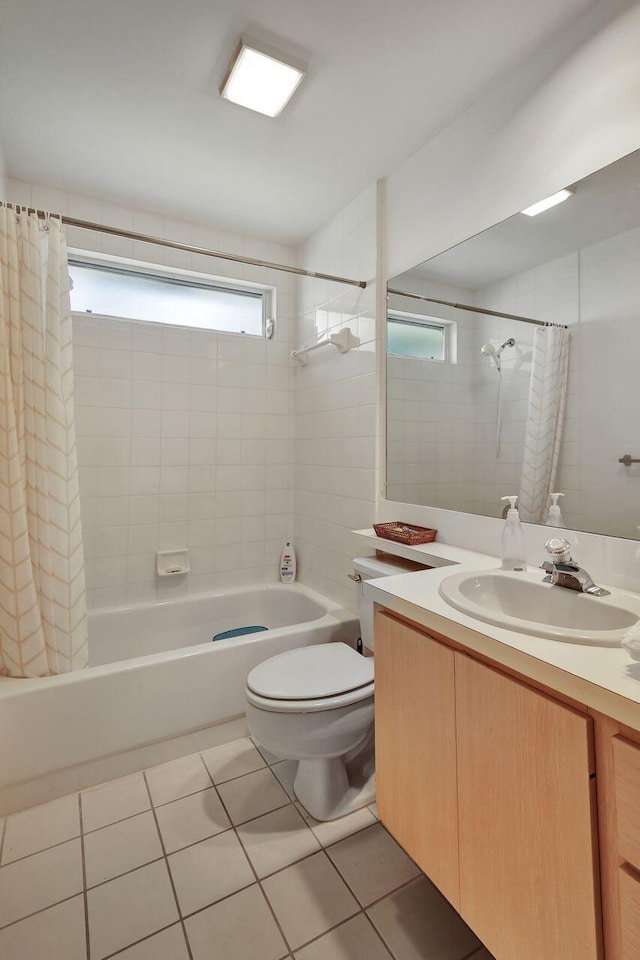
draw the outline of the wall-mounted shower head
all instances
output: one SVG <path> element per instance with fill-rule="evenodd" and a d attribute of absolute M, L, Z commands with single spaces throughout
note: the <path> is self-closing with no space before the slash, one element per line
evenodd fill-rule
<path fill-rule="evenodd" d="M 501 354 L 506 347 L 515 347 L 515 338 L 509 338 L 501 344 L 501 346 L 497 348 L 491 343 L 486 343 L 481 346 L 481 354 L 494 360 L 496 367 L 499 372 L 501 371 Z"/>

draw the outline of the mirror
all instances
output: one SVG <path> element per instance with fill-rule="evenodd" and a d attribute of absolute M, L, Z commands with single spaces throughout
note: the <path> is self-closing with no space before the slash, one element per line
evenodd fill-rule
<path fill-rule="evenodd" d="M 629 538 L 640 538 L 640 150 L 570 186 L 569 198 L 533 217 L 521 213 L 388 281 L 387 359 L 387 499 L 495 517 L 504 515 L 504 496 L 518 494 L 523 521 L 546 523 L 552 494 L 557 492 L 564 527 Z"/>

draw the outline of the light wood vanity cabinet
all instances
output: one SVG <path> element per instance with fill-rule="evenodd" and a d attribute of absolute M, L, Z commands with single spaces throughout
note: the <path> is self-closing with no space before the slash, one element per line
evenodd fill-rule
<path fill-rule="evenodd" d="M 606 960 L 640 960 L 640 731 L 625 728 L 610 718 L 594 713 L 596 736 L 596 776 L 598 792 L 598 809 L 605 949 Z"/>
<path fill-rule="evenodd" d="M 455 723 L 454 654 L 448 647 L 393 619 L 384 617 L 376 636 L 375 654 L 376 672 L 376 722 L 377 806 L 381 818 L 401 844 L 455 907 L 459 908 L 458 848 Z"/>
<path fill-rule="evenodd" d="M 447 897 L 498 960 L 601 960 L 600 914 L 595 817 L 594 765 L 591 718 L 506 674 L 446 645 L 383 611 L 376 612 L 376 749 L 378 808 L 384 824 Z"/>
<path fill-rule="evenodd" d="M 499 960 L 536 960 L 558 958 L 593 960 L 600 956 L 597 921 L 595 807 L 591 719 L 512 678 L 461 653 L 455 653 L 455 668 L 461 911 L 466 921 Z"/>

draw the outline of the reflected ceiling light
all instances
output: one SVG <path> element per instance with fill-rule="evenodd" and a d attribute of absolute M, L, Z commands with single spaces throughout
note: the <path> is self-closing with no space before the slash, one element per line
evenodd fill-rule
<path fill-rule="evenodd" d="M 220 91 L 222 97 L 232 102 L 270 117 L 275 117 L 283 110 L 303 78 L 304 70 L 256 47 L 243 39 L 235 53 Z"/>
<path fill-rule="evenodd" d="M 562 189 L 556 193 L 532 205 L 521 211 L 525 215 L 533 217 L 554 206 L 564 201 L 574 194 L 574 191 L 569 189 Z"/>

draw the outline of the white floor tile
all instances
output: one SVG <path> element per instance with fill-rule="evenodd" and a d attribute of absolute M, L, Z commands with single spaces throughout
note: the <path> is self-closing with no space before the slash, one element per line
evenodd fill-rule
<path fill-rule="evenodd" d="M 262 756 L 267 764 L 271 765 L 283 759 L 272 753 L 260 744 L 255 738 L 251 737 L 251 740 Z"/>
<path fill-rule="evenodd" d="M 137 773 L 99 785 L 83 792 L 81 796 L 83 828 L 84 832 L 91 831 L 150 809 L 150 802 L 142 773 Z"/>
<path fill-rule="evenodd" d="M 290 804 L 238 827 L 238 834 L 259 877 L 264 877 L 320 849 L 320 844 L 293 805 Z"/>
<path fill-rule="evenodd" d="M 91 887 L 148 863 L 163 856 L 163 852 L 153 814 L 150 810 L 140 814 L 85 835 L 85 861 L 87 886 Z"/>
<path fill-rule="evenodd" d="M 0 957 L 4 960 L 86 960 L 86 932 L 84 906 L 84 897 L 77 896 L 12 925 L 0 931 Z"/>
<path fill-rule="evenodd" d="M 460 960 L 467 957 L 478 943 L 477 939 L 455 911 L 427 878 L 422 878 L 381 901 L 367 911 L 375 926 L 397 960 L 421 960 L 425 957 L 436 957 L 440 960 Z"/>
<path fill-rule="evenodd" d="M 215 788 L 211 788 L 156 808 L 156 813 L 166 852 L 171 853 L 189 845 L 219 834 L 231 826 Z"/>
<path fill-rule="evenodd" d="M 377 821 L 369 809 L 365 807 L 345 816 L 332 821 L 317 821 L 309 814 L 301 804 L 297 803 L 296 807 L 323 846 L 327 846 L 337 842 L 373 824 Z"/>
<path fill-rule="evenodd" d="M 255 882 L 255 877 L 238 839 L 233 830 L 226 832 L 172 854 L 169 858 L 169 864 L 183 917 Z"/>
<path fill-rule="evenodd" d="M 92 960 L 101 960 L 106 956 L 145 937 L 178 920 L 178 914 L 165 861 L 159 861 L 94 888 L 87 893 L 91 952 Z"/>
<path fill-rule="evenodd" d="M 367 905 L 396 889 L 413 878 L 420 875 L 420 870 L 379 823 L 365 829 L 327 848 L 327 853 L 362 904 Z"/>
<path fill-rule="evenodd" d="M 203 752 L 202 757 L 215 784 L 221 783 L 254 771 L 266 766 L 264 760 L 249 738 L 244 738 L 220 745 Z"/>
<path fill-rule="evenodd" d="M 258 886 L 255 885 L 187 919 L 185 925 L 194 960 L 280 960 L 288 954 L 288 949 Z"/>
<path fill-rule="evenodd" d="M 295 960 L 390 960 L 390 954 L 371 925 L 364 915 L 360 914 L 295 953 Z"/>
<path fill-rule="evenodd" d="M 152 768 L 146 771 L 146 776 L 154 807 L 182 798 L 211 786 L 211 781 L 199 755 L 190 755 Z"/>
<path fill-rule="evenodd" d="M 269 769 L 265 768 L 220 785 L 218 789 L 221 797 L 234 824 L 239 824 L 268 812 L 289 802 L 289 798 Z"/>
<path fill-rule="evenodd" d="M 2 865 L 76 837 L 80 835 L 79 805 L 77 795 L 73 794 L 46 803 L 28 810 L 7 817 L 6 831 L 2 857 Z"/>
<path fill-rule="evenodd" d="M 279 761 L 271 766 L 272 773 L 274 774 L 285 791 L 292 800 L 296 799 L 293 786 L 298 767 L 298 760 L 290 760 Z"/>
<path fill-rule="evenodd" d="M 54 904 L 82 891 L 81 841 L 75 839 L 0 868 L 0 927 Z"/>
<path fill-rule="evenodd" d="M 341 878 L 324 853 L 319 853 L 263 880 L 263 888 L 290 945 L 295 950 L 357 912 L 360 908 Z"/>
<path fill-rule="evenodd" d="M 125 950 L 117 955 L 117 960 L 190 960 L 181 923 L 160 932 Z"/>

